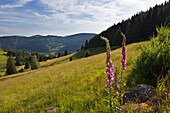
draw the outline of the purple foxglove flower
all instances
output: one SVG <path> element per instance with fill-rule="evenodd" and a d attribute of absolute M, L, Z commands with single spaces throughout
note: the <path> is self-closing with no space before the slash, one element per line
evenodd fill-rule
<path fill-rule="evenodd" d="M 111 60 L 110 61 L 111 53 L 110 55 L 111 48 L 110 50 L 109 40 L 107 38 L 101 37 L 104 41 L 105 39 L 107 52 L 106 54 L 107 56 L 105 64 L 106 62 L 106 69 L 105 73 L 107 74 L 108 72 L 107 83 L 107 87 L 108 87 L 112 84 L 113 76 L 114 76 L 113 73 L 114 73 L 113 64 Z"/>
<path fill-rule="evenodd" d="M 122 50 L 121 54 L 123 57 L 121 61 L 123 69 L 123 72 L 126 68 L 126 65 L 125 67 L 126 63 L 126 50 L 127 52 L 125 45 L 126 47 L 126 38 L 124 34 L 122 33 L 120 34 L 123 36 L 122 49 Z"/>

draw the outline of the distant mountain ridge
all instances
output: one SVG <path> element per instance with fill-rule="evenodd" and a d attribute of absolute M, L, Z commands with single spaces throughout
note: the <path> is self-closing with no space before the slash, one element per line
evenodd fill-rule
<path fill-rule="evenodd" d="M 90 39 L 96 35 L 97 34 L 91 33 L 81 33 L 77 34 L 65 36 L 47 35 L 48 36 L 36 35 L 28 37 L 24 36 L 1 36 L 0 39 L 0 45 L 2 49 L 9 49 L 25 51 L 30 52 L 38 52 L 46 54 L 51 53 L 57 54 L 59 52 L 64 52 L 64 50 L 66 50 L 71 53 L 74 52 L 81 47 L 81 46 L 85 41 Z"/>

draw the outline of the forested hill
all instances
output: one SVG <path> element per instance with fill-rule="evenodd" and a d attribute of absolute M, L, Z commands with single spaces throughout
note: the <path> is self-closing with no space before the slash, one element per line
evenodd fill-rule
<path fill-rule="evenodd" d="M 166 3 L 159 5 L 154 6 L 156 7 L 151 8 L 147 11 L 145 12 L 141 12 L 136 14 L 130 18 L 117 24 L 112 26 L 105 31 L 104 31 L 90 39 L 89 44 L 88 46 L 91 48 L 104 46 L 105 44 L 105 42 L 100 39 L 100 36 L 103 36 L 108 38 L 110 42 L 111 46 L 120 46 L 122 41 L 121 33 L 119 32 L 123 32 L 126 35 L 127 39 L 127 44 L 128 44 L 141 41 L 149 40 L 149 36 L 153 36 L 153 32 L 156 36 L 156 27 L 170 23 L 170 1 L 168 2 L 164 2 Z"/>
<path fill-rule="evenodd" d="M 0 45 L 2 49 L 7 49 L 20 50 L 30 52 L 38 52 L 48 54 L 49 52 L 57 54 L 59 52 L 63 52 L 66 50 L 71 53 L 74 52 L 81 47 L 81 46 L 85 41 L 90 39 L 97 34 L 89 33 L 79 33 L 81 34 L 77 34 L 63 37 L 59 36 L 48 35 L 46 36 L 37 35 L 28 37 L 22 36 L 8 36 L 0 37 Z"/>

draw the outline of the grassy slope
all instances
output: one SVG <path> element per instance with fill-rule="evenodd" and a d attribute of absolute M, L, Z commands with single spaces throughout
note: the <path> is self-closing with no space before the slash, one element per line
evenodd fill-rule
<path fill-rule="evenodd" d="M 42 68 L 54 65 L 54 64 L 58 64 L 62 63 L 69 62 L 69 57 L 75 54 L 69 54 L 71 55 L 64 56 L 62 57 L 49 60 L 45 61 L 47 62 L 42 61 L 44 62 L 40 62 L 40 67 Z M 32 73 L 37 70 L 26 69 L 28 70 L 25 70 L 25 72 L 20 73 L 6 76 L 0 77 L 0 81 L 1 81 L 11 78 L 15 78 L 19 76 L 22 76 L 29 73 Z M 24 65 L 20 66 L 17 66 L 17 69 L 18 71 L 22 69 L 23 68 L 24 70 Z M 3 61 L 3 65 L 6 65 L 6 58 L 4 63 Z M 5 73 L 4 71 L 2 75 L 6 74 Z"/>
<path fill-rule="evenodd" d="M 8 57 L 2 54 L 5 52 L 0 48 L 0 75 L 4 75 L 5 73 L 5 69 L 4 68 L 6 64 L 6 62 Z"/>
<path fill-rule="evenodd" d="M 52 66 L 39 69 L 28 73 L 28 72 L 18 77 L 1 81 L 0 82 L 0 112 L 23 112 L 44 111 L 45 108 L 52 106 L 56 106 L 60 108 L 60 112 L 74 111 L 75 112 L 107 112 L 108 108 L 108 104 L 105 100 L 108 94 L 106 89 L 106 83 L 107 75 L 104 74 L 105 69 L 105 57 L 106 59 L 105 52 L 101 54 L 86 58 L 69 62 L 58 64 Z M 127 46 L 127 57 L 128 55 L 127 64 L 127 69 L 124 74 L 124 77 L 131 72 L 131 63 L 136 55 L 140 53 L 140 49 L 137 49 L 137 46 L 147 42 L 138 43 L 132 44 Z M 121 66 L 120 62 L 121 58 L 121 48 L 112 51 L 112 56 L 111 58 L 114 63 L 114 66 L 118 66 L 118 72 L 120 72 L 120 68 Z"/>
<path fill-rule="evenodd" d="M 105 47 L 99 47 L 95 48 L 96 49 L 92 48 L 88 49 L 92 56 L 98 54 L 102 53 L 106 51 Z M 75 59 L 79 59 L 84 57 L 86 52 L 86 50 L 82 50 L 78 52 L 77 52 L 72 56 L 73 60 Z M 115 46 L 110 48 L 113 50 L 119 48 L 119 46 Z"/>

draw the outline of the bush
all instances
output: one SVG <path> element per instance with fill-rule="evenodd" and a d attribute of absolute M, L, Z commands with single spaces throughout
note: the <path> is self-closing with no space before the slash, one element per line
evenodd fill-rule
<path fill-rule="evenodd" d="M 70 61 L 72 61 L 72 57 L 70 57 Z"/>
<path fill-rule="evenodd" d="M 85 57 L 88 57 L 92 55 L 90 53 L 88 49 L 85 54 Z"/>
<path fill-rule="evenodd" d="M 162 77 L 166 77 L 165 76 L 170 68 L 169 69 L 170 58 L 169 54 L 170 42 L 169 38 L 170 36 L 170 28 L 161 27 L 160 29 L 157 28 L 158 35 L 155 38 L 154 35 L 151 39 L 151 41 L 149 44 L 142 46 L 141 47 L 142 52 L 141 53 L 137 58 L 134 65 L 132 75 L 130 75 L 129 80 L 129 84 L 132 80 L 135 81 L 135 84 L 139 84 L 143 83 L 152 85 L 156 86 L 157 82 L 157 78 L 156 75 L 161 75 Z"/>
<path fill-rule="evenodd" d="M 19 71 L 20 73 L 24 72 L 24 69 L 22 67 Z"/>

